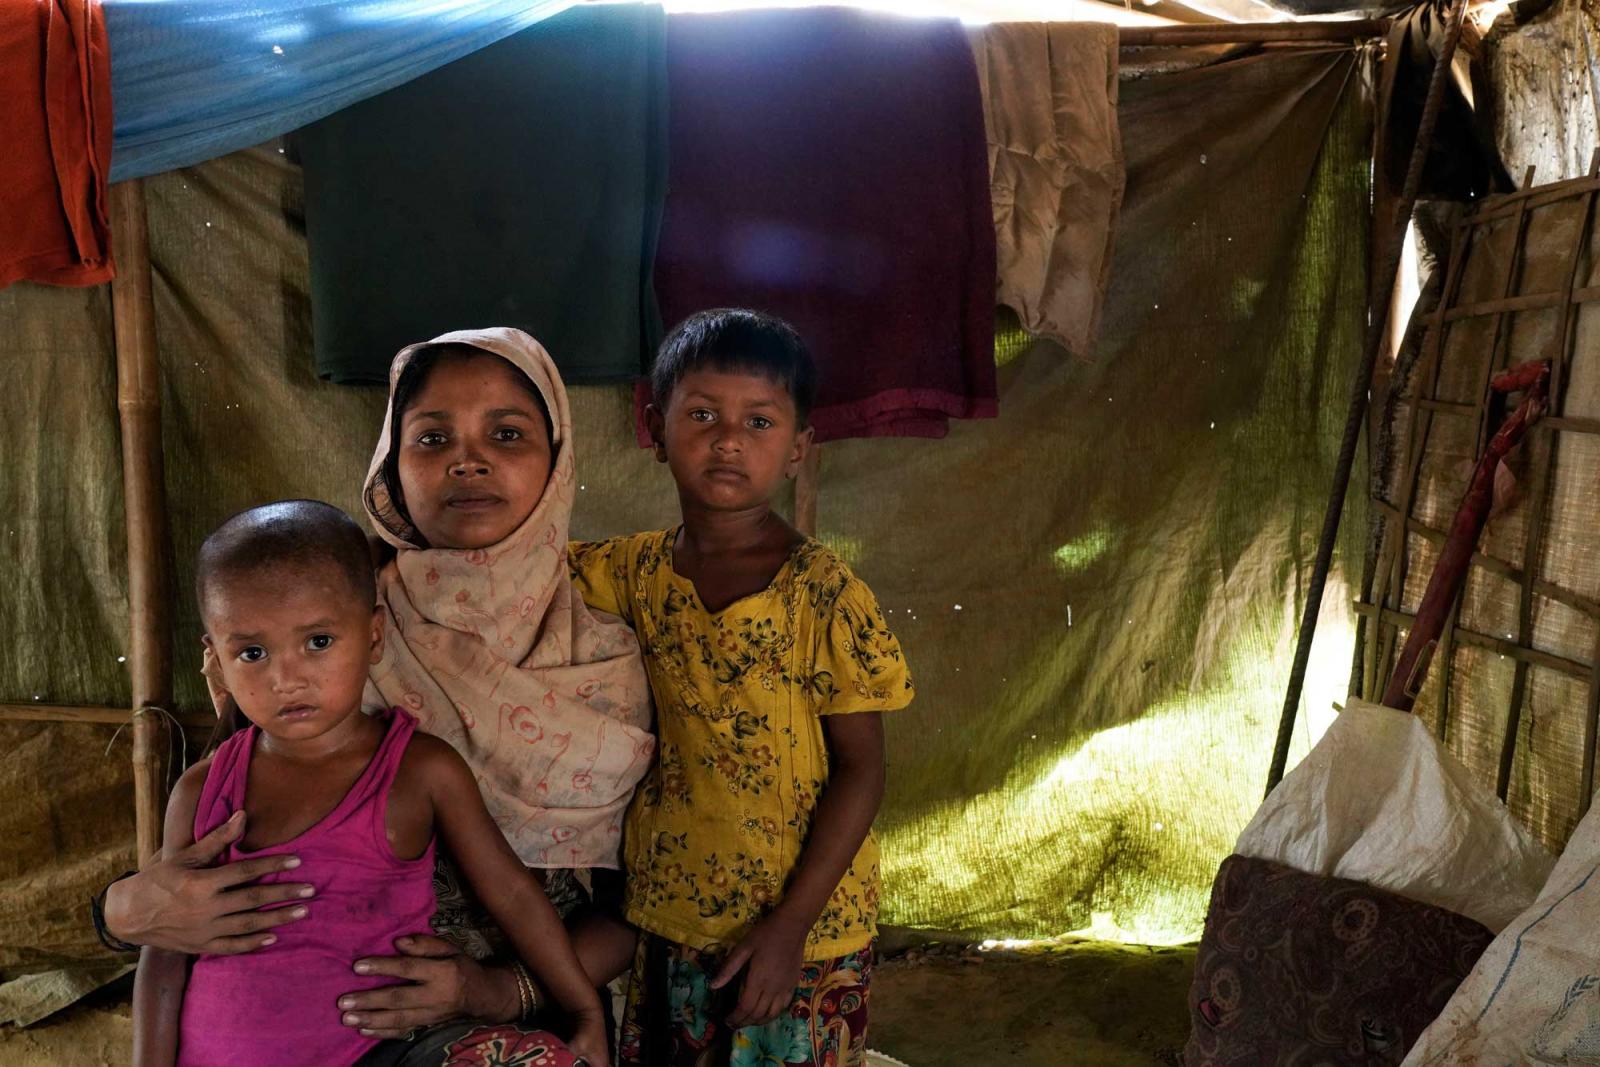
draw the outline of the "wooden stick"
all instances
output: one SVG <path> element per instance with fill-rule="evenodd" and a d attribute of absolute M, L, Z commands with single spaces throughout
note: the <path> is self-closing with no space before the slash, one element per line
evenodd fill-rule
<path fill-rule="evenodd" d="M 1402 245 L 1420 188 L 1421 178 L 1442 103 L 1448 74 L 1465 23 L 1468 0 L 1456 0 L 1450 7 L 1450 19 L 1441 51 L 1436 58 L 1396 211 L 1377 288 L 1378 305 L 1370 309 L 1362 349 L 1347 404 L 1347 417 L 1306 595 L 1267 780 L 1267 793 L 1277 786 L 1285 770 L 1321 606 L 1368 403 L 1378 355 L 1384 339 Z"/>
<path fill-rule="evenodd" d="M 129 181 L 109 186 L 109 211 L 118 271 L 112 285 L 127 544 L 130 637 L 129 654 L 133 711 L 133 746 L 137 854 L 141 865 L 159 851 L 165 791 L 162 770 L 165 726 L 158 709 L 171 703 L 172 663 L 168 545 L 161 432 L 160 390 L 145 202 L 141 181 Z"/>
<path fill-rule="evenodd" d="M 1183 47 L 1207 45 L 1317 42 L 1344 42 L 1384 36 L 1393 25 L 1389 19 L 1254 23 L 1228 23 L 1119 28 L 1119 45 L 1123 48 L 1148 47 Z"/>
<path fill-rule="evenodd" d="M 814 444 L 808 449 L 796 478 L 794 508 L 796 528 L 805 535 L 815 537 L 817 528 L 817 511 L 820 483 L 821 446 Z"/>
<path fill-rule="evenodd" d="M 1585 193 L 1600 186 L 1600 177 L 1586 175 L 1581 177 L 1534 187 L 1526 186 L 1516 191 L 1484 198 L 1473 215 L 1474 222 L 1481 225 L 1513 214 L 1518 208 L 1519 201 L 1526 201 L 1525 209 L 1532 210 Z"/>
<path fill-rule="evenodd" d="M 0 704 L 0 721 L 20 722 L 25 721 L 101 726 L 128 726 L 133 721 L 128 709 L 93 706 L 30 704 Z M 183 712 L 171 714 L 186 729 L 209 731 L 216 723 L 215 714 Z"/>
<path fill-rule="evenodd" d="M 1421 462 L 1432 427 L 1432 410 L 1426 406 L 1436 390 L 1446 330 L 1444 315 L 1460 286 L 1470 234 L 1468 227 L 1455 227 L 1451 235 L 1451 247 L 1446 265 L 1446 274 L 1425 340 L 1426 349 L 1415 370 L 1411 395 L 1411 416 L 1407 423 L 1406 444 L 1397 501 L 1401 515 L 1409 515 L 1413 504 Z M 1368 700 L 1377 700 L 1381 676 L 1393 652 L 1378 626 L 1366 630 L 1365 670 L 1363 694 Z M 1406 549 L 1405 533 L 1401 531 L 1381 547 L 1371 603 L 1385 604 Z M 1397 605 L 1405 593 L 1401 586 L 1395 593 Z"/>
<path fill-rule="evenodd" d="M 1569 303 L 1585 303 L 1600 300 L 1600 286 L 1590 286 L 1575 289 L 1569 294 L 1563 291 L 1552 291 L 1512 296 L 1456 306 L 1449 311 L 1446 319 L 1451 322 L 1467 318 L 1510 312 L 1547 309 Z M 1514 209 L 1509 214 L 1516 213 Z"/>

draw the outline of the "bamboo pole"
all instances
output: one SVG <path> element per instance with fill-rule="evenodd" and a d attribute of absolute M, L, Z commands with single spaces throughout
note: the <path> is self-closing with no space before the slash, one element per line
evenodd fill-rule
<path fill-rule="evenodd" d="M 1180 47 L 1208 45 L 1325 42 L 1343 42 L 1385 36 L 1393 23 L 1388 19 L 1294 22 L 1192 24 L 1184 25 L 1119 28 L 1119 45 L 1124 48 L 1145 47 Z"/>
<path fill-rule="evenodd" d="M 1393 292 L 1392 279 L 1397 272 L 1405 232 L 1417 198 L 1423 170 L 1441 106 L 1448 74 L 1466 17 L 1466 0 L 1457 0 L 1451 7 L 1451 19 L 1441 54 L 1436 57 L 1410 160 L 1393 220 L 1393 232 L 1379 238 L 1387 240 L 1384 262 L 1375 292 L 1379 301 L 1369 316 L 1363 349 L 1349 398 L 1347 419 L 1299 629 L 1296 648 L 1268 776 L 1267 793 L 1273 790 L 1284 774 L 1315 631 L 1369 398 L 1377 356 L 1386 333 Z"/>
<path fill-rule="evenodd" d="M 127 726 L 129 722 L 129 709 L 95 706 L 35 704 L 0 704 L 0 721 L 50 722 L 77 725 L 108 726 Z M 174 713 L 174 718 L 181 727 L 198 731 L 210 731 L 218 721 L 213 713 Z"/>
<path fill-rule="evenodd" d="M 132 687 L 132 736 L 137 854 L 142 865 L 159 851 L 164 801 L 163 763 L 165 725 L 160 710 L 171 703 L 172 665 L 168 545 L 161 433 L 160 393 L 146 211 L 142 182 L 136 180 L 110 185 L 109 208 L 118 270 L 112 286 L 127 544 L 130 639 L 128 656 Z"/>
<path fill-rule="evenodd" d="M 817 528 L 817 509 L 819 492 L 821 449 L 819 445 L 813 444 L 808 450 L 796 478 L 794 508 L 796 528 L 804 535 L 815 537 Z"/>

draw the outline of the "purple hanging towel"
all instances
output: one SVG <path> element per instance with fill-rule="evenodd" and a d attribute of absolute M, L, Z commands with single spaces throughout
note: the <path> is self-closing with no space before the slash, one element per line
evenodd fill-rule
<path fill-rule="evenodd" d="M 745 306 L 780 315 L 797 327 L 818 360 L 820 388 L 813 420 L 819 440 L 872 436 L 945 436 L 949 418 L 995 417 L 998 410 L 993 346 L 996 267 L 984 117 L 972 51 L 958 22 L 871 14 L 836 7 L 675 16 L 668 19 L 669 153 L 668 195 L 655 268 L 656 291 L 666 327 L 706 307 Z"/>

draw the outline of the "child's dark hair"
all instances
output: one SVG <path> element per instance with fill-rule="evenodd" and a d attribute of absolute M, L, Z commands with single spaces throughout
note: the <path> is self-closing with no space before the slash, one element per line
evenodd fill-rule
<path fill-rule="evenodd" d="M 364 532 L 345 512 L 329 504 L 311 500 L 288 500 L 251 508 L 228 519 L 208 536 L 199 550 L 196 575 L 197 600 L 204 619 L 207 594 L 216 584 L 245 575 L 270 570 L 283 571 L 333 565 L 348 582 L 350 594 L 366 605 L 376 605 L 377 593 L 372 559 Z M 207 746 L 208 752 L 245 725 L 244 717 L 230 697 Z"/>
<path fill-rule="evenodd" d="M 493 352 L 463 343 L 445 343 L 426 348 L 414 354 L 401 372 L 392 392 L 390 419 L 390 445 L 379 475 L 395 510 L 406 525 L 415 530 L 403 493 L 399 470 L 399 440 L 403 417 L 425 386 L 433 370 L 441 365 L 464 362 L 477 357 L 502 358 Z M 542 418 L 547 441 L 553 440 L 552 422 L 547 402 L 535 383 L 513 365 L 519 382 L 534 401 Z"/>
<path fill-rule="evenodd" d="M 772 315 L 748 309 L 713 309 L 695 313 L 678 324 L 664 339 L 650 373 L 655 406 L 665 409 L 673 389 L 688 373 L 700 369 L 754 372 L 784 386 L 793 400 L 800 426 L 806 425 L 814 403 L 817 385 L 814 361 L 802 338 L 790 324 Z"/>

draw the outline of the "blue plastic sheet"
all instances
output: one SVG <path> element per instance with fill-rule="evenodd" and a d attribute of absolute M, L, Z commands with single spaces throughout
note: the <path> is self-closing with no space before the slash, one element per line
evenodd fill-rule
<path fill-rule="evenodd" d="M 113 103 L 115 118 L 111 180 L 135 178 L 199 162 L 265 141 L 428 72 L 566 9 L 574 0 L 104 0 L 112 62 Z"/>

